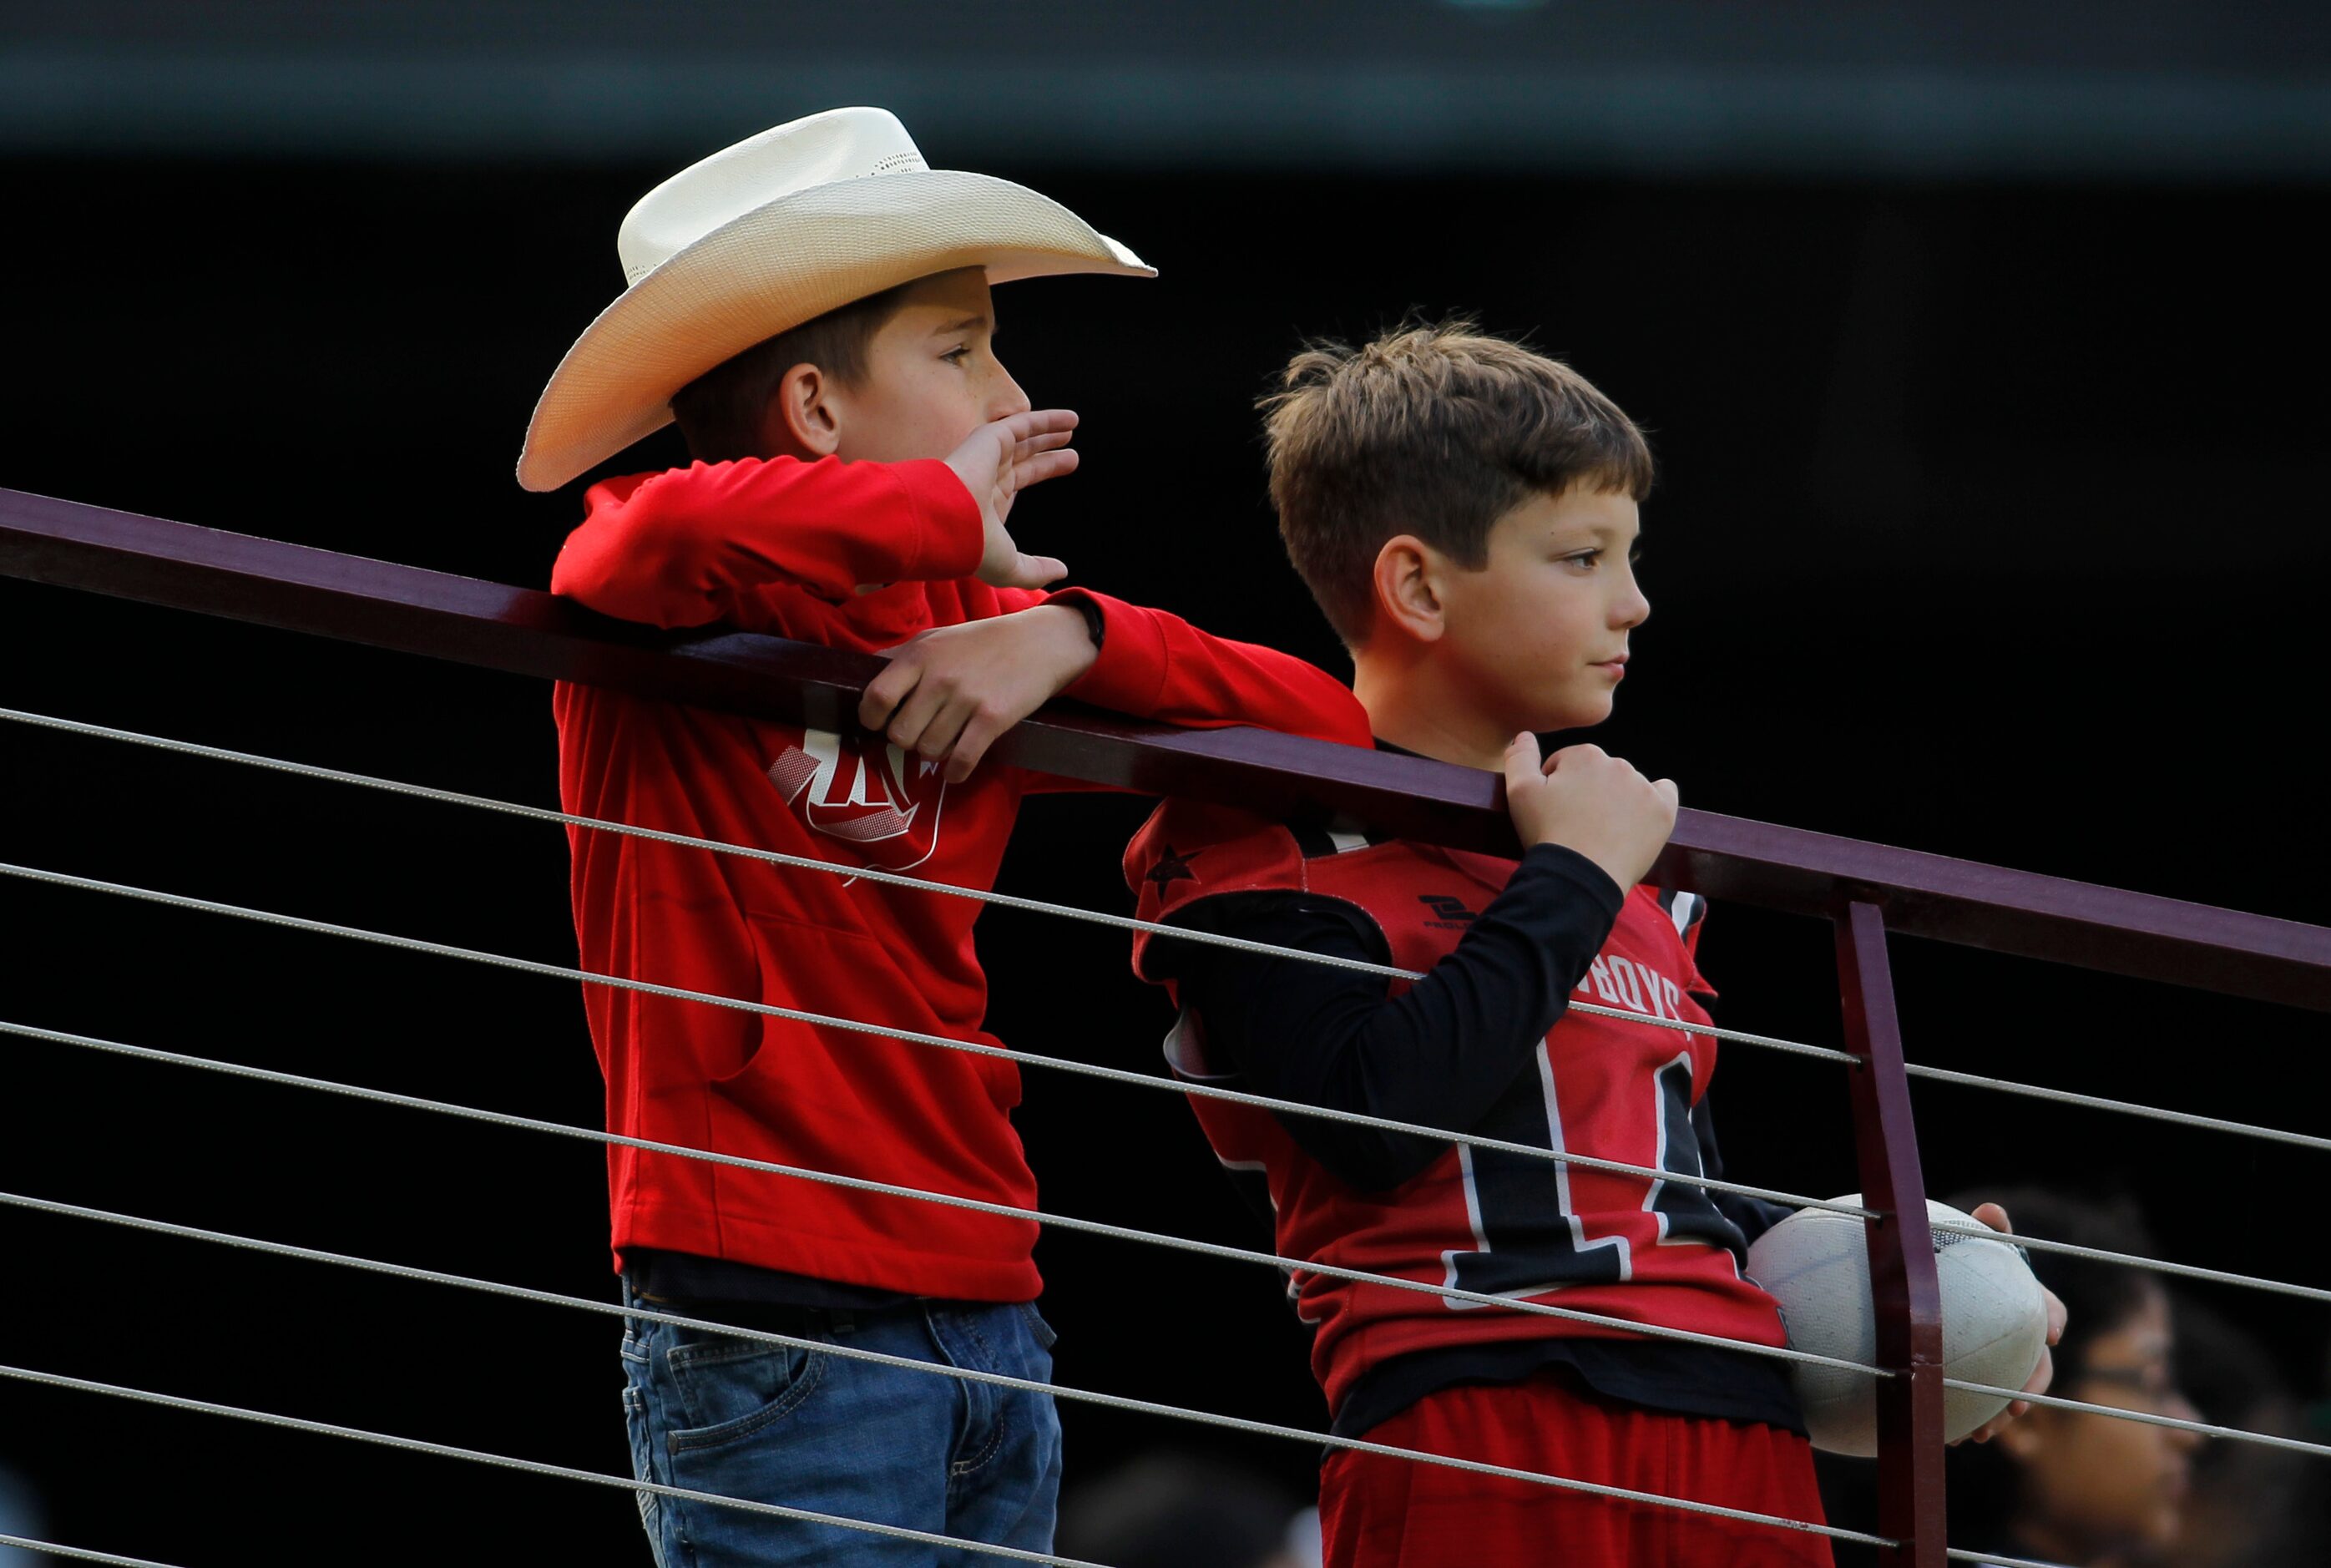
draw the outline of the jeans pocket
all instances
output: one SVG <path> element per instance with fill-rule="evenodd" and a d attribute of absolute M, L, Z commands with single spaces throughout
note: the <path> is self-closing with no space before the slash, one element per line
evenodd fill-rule
<path fill-rule="evenodd" d="M 664 1358 L 686 1426 L 667 1434 L 668 1450 L 675 1454 L 714 1448 L 747 1438 L 783 1420 L 801 1406 L 815 1390 L 829 1359 L 823 1353 L 717 1335 L 671 1347 Z"/>

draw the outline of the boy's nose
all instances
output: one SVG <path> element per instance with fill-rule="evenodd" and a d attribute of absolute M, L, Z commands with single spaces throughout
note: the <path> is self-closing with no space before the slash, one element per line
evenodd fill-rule
<path fill-rule="evenodd" d="M 1013 377 L 998 364 L 995 383 L 991 386 L 986 416 L 990 422 L 1030 411 L 1032 406 L 1031 400 Z"/>
<path fill-rule="evenodd" d="M 1648 619 L 1651 608 L 1647 597 L 1631 577 L 1624 593 L 1613 607 L 1613 621 L 1619 626 L 1631 630 L 1640 625 Z"/>
<path fill-rule="evenodd" d="M 2155 1413 L 2190 1421 L 2202 1421 L 2202 1412 L 2191 1402 L 2182 1389 L 2174 1390 L 2163 1401 Z M 2191 1449 L 2199 1447 L 2205 1440 L 2202 1434 L 2174 1428 L 2157 1428 L 2174 1449 Z"/>

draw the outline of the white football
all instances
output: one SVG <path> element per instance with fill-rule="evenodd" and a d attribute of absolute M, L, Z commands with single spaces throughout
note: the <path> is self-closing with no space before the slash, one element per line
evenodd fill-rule
<path fill-rule="evenodd" d="M 1790 1347 L 1871 1365 L 1878 1352 L 1863 1220 L 1827 1211 L 1809 1209 L 1797 1212 L 1759 1237 L 1749 1248 L 1747 1274 L 1778 1301 Z M 1946 1376 L 2006 1388 L 2022 1388 L 2038 1365 L 2045 1344 L 2046 1311 L 2042 1288 L 2022 1256 L 2010 1242 L 1936 1231 L 1933 1234 L 1938 1277 Z M 1877 1453 L 1875 1378 L 1806 1363 L 1790 1363 L 1790 1372 L 1813 1446 L 1829 1452 L 1865 1458 Z M 2008 1402 L 1999 1397 L 1945 1390 L 1946 1440 L 1965 1437 L 1997 1414 Z M 1974 1225 L 1972 1216 L 1929 1200 L 1929 1219 Z M 1836 1201 L 1859 1206 L 1858 1193 Z"/>

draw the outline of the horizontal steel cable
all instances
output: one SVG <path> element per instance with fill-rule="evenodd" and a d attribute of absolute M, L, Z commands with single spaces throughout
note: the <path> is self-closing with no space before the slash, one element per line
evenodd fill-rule
<path fill-rule="evenodd" d="M 2321 1301 L 2331 1301 L 2331 1290 L 2272 1279 L 2033 1237 L 2017 1233 L 2008 1237 L 1982 1226 L 1930 1219 L 1929 1227 L 1932 1231 L 1993 1240 L 2004 1240 L 2031 1250 L 2072 1256 L 2184 1278 Z"/>
<path fill-rule="evenodd" d="M 170 1565 L 147 1559 L 137 1558 L 43 1542 L 0 1532 L 0 1544 L 76 1560 L 119 1565 L 122 1568 L 174 1568 Z"/>
<path fill-rule="evenodd" d="M 1821 1209 L 1863 1219 L 1873 1212 L 1859 1206 L 1742 1183 L 1579 1155 L 1180 1080 L 780 1006 L 574 968 L 47 870 L 0 863 L 0 875 L 214 914 L 555 978 L 603 985 L 986 1057 L 1179 1095 L 1221 1099 L 1279 1112 L 1367 1126 L 1445 1142 L 1488 1147 L 1536 1159 L 1748 1196 L 1799 1208 Z"/>
<path fill-rule="evenodd" d="M 1475 1144 L 1491 1141 L 1412 1124 L 1394 1123 L 1228 1090 L 866 1023 L 523 959 L 37 869 L 0 863 L 0 873 L 52 885 L 96 891 L 437 955 L 460 958 L 492 966 L 642 992 L 1061 1069 L 1180 1094 L 1215 1098 L 1336 1120 L 1356 1120 L 1441 1141 Z M 2331 1302 L 2331 1290 L 2020 1235 L 2015 1240 L 2034 1250 L 2057 1251 L 2183 1277 Z M 1853 1205 L 1514 1145 L 1494 1145 L 1536 1157 L 1723 1191 L 1739 1192 L 1787 1204 L 1870 1218 L 1873 1212 Z M 1988 1238 L 1997 1233 L 1946 1221 L 1930 1221 L 1930 1229 Z M 0 1023 L 0 1031 L 33 1032 L 17 1026 Z"/>
<path fill-rule="evenodd" d="M 977 889 L 869 868 L 856 867 L 374 776 L 0 707 L 0 718 L 89 737 L 110 739 L 170 752 L 572 827 L 578 827 L 759 860 L 766 863 L 925 891 L 1121 929 L 1166 936 L 1178 940 L 1391 978 L 1415 981 L 1425 977 L 1422 972 L 1085 909 L 1080 907 Z M 1710 1025 L 1695 1024 L 1573 1001 L 1567 1005 L 1575 1012 L 1854 1065 L 1860 1060 L 1851 1052 Z"/>
<path fill-rule="evenodd" d="M 2074 1411 L 2181 1430 L 2213 1439 L 2239 1441 L 2331 1459 L 2331 1445 L 2218 1425 L 2114 1406 L 2104 1405 L 2048 1394 L 2012 1391 L 1998 1386 L 1945 1377 L 1942 1381 L 1946 1388 L 2022 1401 Z"/>
<path fill-rule="evenodd" d="M 2069 1565 L 2045 1560 L 2012 1556 L 1965 1549 L 1949 1549 L 1946 1554 L 1951 1560 L 1996 1565 L 2000 1568 L 2069 1568 Z"/>
<path fill-rule="evenodd" d="M 113 1384 L 0 1364 L 0 1377 L 76 1392 L 97 1393 L 172 1409 L 247 1421 L 261 1424 L 558 1478 L 815 1524 L 820 1524 L 975 1554 L 1072 1568 L 1107 1568 L 1084 1560 L 976 1542 L 905 1527 L 704 1492 L 584 1469 Z"/>
<path fill-rule="evenodd" d="M 959 1041 L 567 967 L 38 869 L 0 863 L 0 875 L 236 917 L 557 978 L 596 984 L 1070 1071 L 1180 1094 L 1223 1098 L 1282 1111 L 1365 1123 L 1442 1141 L 1487 1145 L 1559 1163 L 1573 1163 L 1714 1190 L 1737 1192 L 1798 1207 L 1871 1219 L 1875 1212 L 1854 1205 L 1479 1138 L 1413 1124 L 1395 1123 L 1113 1069 Z M 2312 1299 L 2331 1300 L 2331 1290 L 2020 1235 L 2016 1242 L 2037 1250 L 2051 1250 L 2184 1277 Z M 1990 1239 L 1996 1231 L 1932 1220 L 1929 1228 Z M 844 1182 L 845 1178 L 785 1167 L 763 1167 L 823 1182 Z M 0 1022 L 0 1031 L 47 1037 L 47 1032 Z M 1333 1274 L 1325 1265 L 1283 1264 Z M 922 1193 L 928 1199 L 961 1204 L 970 1202 Z M 1032 1210 L 1011 1212 L 1037 1217 Z"/>
<path fill-rule="evenodd" d="M 0 1204 L 304 1260 L 323 1262 L 415 1281 L 445 1285 L 538 1304 L 563 1306 L 604 1316 L 636 1318 L 866 1363 L 1240 1431 L 1448 1468 L 1488 1476 L 1660 1504 L 1685 1511 L 1769 1525 L 1870 1544 L 1891 1545 L 1889 1540 L 1791 1520 L 1461 1459 L 1198 1410 L 871 1351 L 841 1343 L 805 1338 L 636 1306 L 633 1307 L 287 1244 L 1 1192 Z"/>
<path fill-rule="evenodd" d="M 2156 1107 L 2131 1102 L 1909 1062 L 1903 1070 L 1910 1077 L 2000 1092 L 2231 1134 L 2331 1153 L 2331 1139 L 2246 1123 Z"/>
<path fill-rule="evenodd" d="M 346 1084 L 227 1063 L 0 1021 L 0 1032 L 294 1087 L 605 1145 L 633 1148 L 1017 1220 L 1229 1260 L 1268 1264 L 1286 1271 L 1301 1271 L 1428 1294 L 1522 1313 L 1614 1327 L 1648 1337 L 1674 1339 L 1881 1377 L 1897 1374 L 1852 1361 L 1456 1288 L 1106 1223 L 908 1187 Z"/>
<path fill-rule="evenodd" d="M 410 1280 L 450 1286 L 540 1304 L 562 1306 L 607 1316 L 626 1316 L 851 1359 L 1048 1394 L 1076 1402 L 1309 1443 L 1445 1465 L 1511 1478 L 1546 1480 L 1560 1486 L 1563 1478 L 1363 1441 L 1204 1411 L 959 1368 L 648 1308 L 611 1303 L 254 1238 L 1 1191 L 0 1206 L 89 1221 L 307 1261 L 318 1261 Z M 2306 1453 L 2331 1458 L 2331 1445 L 1946 1377 L 1945 1387 Z"/>
<path fill-rule="evenodd" d="M 852 1180 L 725 1155 L 404 1095 L 0 1020 L 0 1032 L 144 1060 L 461 1117 L 467 1118 L 726 1164 L 776 1174 L 848 1183 Z M 2007 1238 L 2019 1246 L 2209 1281 L 2311 1298 L 2331 1296 L 2315 1288 L 2057 1241 L 2019 1233 Z M 1929 1230 L 1987 1240 L 2001 1239 L 2003 1233 L 1981 1226 L 1930 1218 Z M 971 1202 L 901 1188 L 901 1193 L 943 1202 Z M 1053 1219 L 1043 1221 L 1073 1229 L 1091 1222 Z M 1851 1215 L 1862 1213 L 1846 1205 L 1823 1205 Z M 1835 1364 L 1870 1372 L 1858 1364 L 1841 1362 Z M 1006 1211 L 1016 1215 L 1034 1215 L 1032 1211 Z"/>

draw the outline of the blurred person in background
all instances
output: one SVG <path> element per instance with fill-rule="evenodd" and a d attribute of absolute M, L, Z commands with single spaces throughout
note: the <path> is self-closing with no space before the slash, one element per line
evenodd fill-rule
<path fill-rule="evenodd" d="M 1987 1445 L 1963 1444 L 1950 1451 L 1950 1544 L 2090 1568 L 2130 1568 L 2179 1561 L 2199 1437 L 2184 1430 L 2037 1405 Z M 2190 1420 L 2198 1418 L 2175 1370 L 2172 1301 L 2155 1276 L 2129 1267 L 2036 1250 L 2029 1254 L 2033 1271 L 2068 1307 L 2069 1328 L 2055 1350 L 2054 1394 L 2092 1403 Z M 2096 1249 L 2152 1256 L 2154 1245 L 2136 1205 L 2125 1199 L 2096 1202 L 2047 1188 L 1983 1194 L 2007 1206 L 2022 1234 Z M 1974 1200 L 1963 1195 L 1946 1201 L 1967 1208 Z"/>
<path fill-rule="evenodd" d="M 1063 1555 L 1111 1564 L 1111 1568 L 1317 1568 L 1320 1561 L 1316 1512 L 1278 1485 L 1216 1459 L 1183 1452 L 1163 1451 L 1140 1457 L 1089 1483 L 1072 1485 L 1063 1499 L 1055 1549 Z"/>
<path fill-rule="evenodd" d="M 4 1464 L 0 1464 L 0 1536 L 11 1535 L 29 1539 L 45 1539 L 44 1523 L 36 1496 L 25 1481 Z M 0 1543 L 0 1568 L 35 1568 L 45 1555 Z"/>
<path fill-rule="evenodd" d="M 2310 1456 L 2240 1441 L 2211 1440 L 2195 1455 L 2192 1491 L 2171 1557 L 2181 1568 L 2270 1568 L 2331 1562 L 2331 1541 L 2318 1489 L 2307 1486 L 2309 1468 L 2322 1463 Z M 2306 1411 L 2271 1356 L 2257 1338 L 2216 1310 L 2181 1293 L 2174 1298 L 2180 1380 L 2206 1422 L 2278 1436 L 2306 1437 Z"/>

